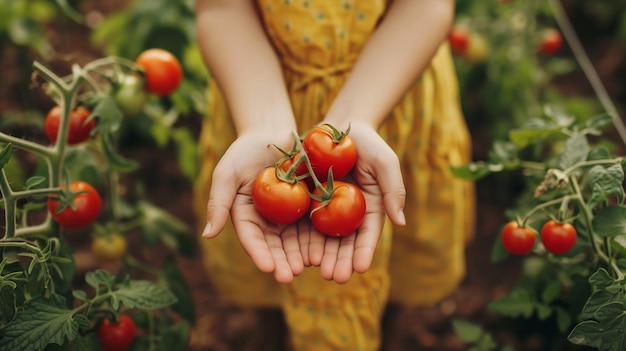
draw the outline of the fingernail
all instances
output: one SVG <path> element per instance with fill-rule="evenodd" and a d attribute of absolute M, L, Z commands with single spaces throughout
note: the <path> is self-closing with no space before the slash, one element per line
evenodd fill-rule
<path fill-rule="evenodd" d="M 403 226 L 406 225 L 406 219 L 403 210 L 399 210 L 398 215 L 399 225 Z"/>
<path fill-rule="evenodd" d="M 210 236 L 211 226 L 212 228 L 210 221 L 209 224 L 208 222 L 203 230 L 202 235 L 204 237 L 208 237 Z"/>

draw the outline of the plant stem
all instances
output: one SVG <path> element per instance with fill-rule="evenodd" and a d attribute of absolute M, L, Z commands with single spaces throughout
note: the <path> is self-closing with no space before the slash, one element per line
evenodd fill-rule
<path fill-rule="evenodd" d="M 561 204 L 566 201 L 568 201 L 574 198 L 578 197 L 578 195 L 567 195 L 560 198 L 548 201 L 536 206 L 526 213 L 522 219 L 520 224 L 524 226 L 526 222 L 530 218 L 537 212 L 546 208 L 554 205 Z"/>
<path fill-rule="evenodd" d="M 597 165 L 611 165 L 620 163 L 624 159 L 621 157 L 616 157 L 618 158 L 608 159 L 604 159 L 588 161 L 580 162 L 575 164 L 564 170 L 562 171 L 567 175 L 568 175 L 575 170 L 579 168 Z"/>
<path fill-rule="evenodd" d="M 579 39 L 561 4 L 558 0 L 548 0 L 553 10 L 555 19 L 561 29 L 563 34 L 575 57 L 601 103 L 603 107 L 612 118 L 613 124 L 623 143 L 626 144 L 626 127 L 621 119 L 617 110 L 596 71 Z"/>

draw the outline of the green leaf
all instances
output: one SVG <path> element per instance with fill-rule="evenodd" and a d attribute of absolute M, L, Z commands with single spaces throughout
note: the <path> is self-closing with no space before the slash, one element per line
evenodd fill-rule
<path fill-rule="evenodd" d="M 114 309 L 119 309 L 119 302 L 129 309 L 136 308 L 146 310 L 151 310 L 164 308 L 176 303 L 176 297 L 168 290 L 150 281 L 144 281 L 132 280 L 118 287 L 113 293 L 114 296 L 112 304 Z"/>
<path fill-rule="evenodd" d="M 509 132 L 509 139 L 514 143 L 521 149 L 529 145 L 538 141 L 542 141 L 559 132 L 563 127 L 556 125 L 555 126 L 535 128 L 531 129 L 514 129 Z"/>
<path fill-rule="evenodd" d="M 452 322 L 452 326 L 456 334 L 463 342 L 468 343 L 475 343 L 479 341 L 483 338 L 485 332 L 481 326 L 465 320 L 459 319 L 453 319 Z"/>
<path fill-rule="evenodd" d="M 143 216 L 143 220 L 141 226 L 144 238 L 148 244 L 153 244 L 160 240 L 167 246 L 187 257 L 192 257 L 196 251 L 196 243 L 190 234 L 190 230 L 185 223 L 170 214 L 162 209 L 151 204 L 148 202 L 144 201 L 137 204 L 139 209 Z"/>
<path fill-rule="evenodd" d="M 507 295 L 493 301 L 488 305 L 488 309 L 504 316 L 513 317 L 520 317 L 529 318 L 533 314 L 535 307 L 535 302 L 528 291 L 521 289 L 514 289 Z"/>
<path fill-rule="evenodd" d="M 12 144 L 8 143 L 0 151 L 0 169 L 3 169 L 6 164 L 8 163 L 12 156 L 13 152 L 13 148 Z"/>
<path fill-rule="evenodd" d="M 588 206 L 592 208 L 608 199 L 611 196 L 616 195 L 620 204 L 624 199 L 624 190 L 622 186 L 624 179 L 624 172 L 621 164 L 615 164 L 606 168 L 598 165 L 590 169 L 588 175 L 592 191 L 592 195 L 588 202 Z"/>
<path fill-rule="evenodd" d="M 67 339 L 72 340 L 76 338 L 79 327 L 87 327 L 91 324 L 88 319 L 81 315 L 74 315 L 74 311 L 69 309 L 65 305 L 65 299 L 58 295 L 52 294 L 49 299 L 39 296 L 26 302 L 25 309 L 17 313 L 14 320 L 1 330 L 0 351 L 11 351 L 18 350 L 23 351 L 42 350 L 49 344 L 55 344 L 62 345 Z"/>
<path fill-rule="evenodd" d="M 85 276 L 85 280 L 87 284 L 97 290 L 102 285 L 110 289 L 112 286 L 114 281 L 114 277 L 107 271 L 103 269 L 99 269 L 92 272 L 87 272 Z"/>
<path fill-rule="evenodd" d="M 549 303 L 557 299 L 561 294 L 562 290 L 562 286 L 560 282 L 558 281 L 552 281 L 547 284 L 542 293 L 542 301 Z"/>
<path fill-rule="evenodd" d="M 0 325 L 5 324 L 12 320 L 17 310 L 16 301 L 16 290 L 7 285 L 0 287 Z"/>
<path fill-rule="evenodd" d="M 579 316 L 584 319 L 588 319 L 593 318 L 594 315 L 599 308 L 609 303 L 614 299 L 614 295 L 604 290 L 597 290 L 590 295 L 585 304 Z"/>
<path fill-rule="evenodd" d="M 618 206 L 610 206 L 602 209 L 596 214 L 592 221 L 592 226 L 596 235 L 602 237 L 614 237 L 620 235 L 626 234 L 626 207 Z"/>
<path fill-rule="evenodd" d="M 556 310 L 557 322 L 558 327 L 561 332 L 564 333 L 569 329 L 572 322 L 572 318 L 568 313 L 567 311 L 562 308 L 557 308 Z"/>
<path fill-rule="evenodd" d="M 118 153 L 115 146 L 114 141 L 114 137 L 111 132 L 103 132 L 101 135 L 102 150 L 105 157 L 109 165 L 115 170 L 122 172 L 131 172 L 139 168 L 139 165 L 136 161 L 127 159 Z"/>
<path fill-rule="evenodd" d="M 563 151 L 557 158 L 557 164 L 561 169 L 565 169 L 578 163 L 586 160 L 589 150 L 589 146 L 586 137 L 583 135 L 577 134 L 567 139 L 564 146 Z"/>
<path fill-rule="evenodd" d="M 604 326 L 614 324 L 619 318 L 623 318 L 624 313 L 625 309 L 623 303 L 618 301 L 614 301 L 601 306 L 594 314 L 594 318 Z"/>
<path fill-rule="evenodd" d="M 603 268 L 599 268 L 596 272 L 591 275 L 588 280 L 591 285 L 595 287 L 604 288 L 615 284 L 615 278 L 611 277 L 607 270 Z"/>
<path fill-rule="evenodd" d="M 159 344 L 159 350 L 165 351 L 176 350 L 183 350 L 187 348 L 189 343 L 189 339 L 191 326 L 187 321 L 182 320 L 173 325 L 160 331 L 160 336 L 161 341 Z"/>
<path fill-rule="evenodd" d="M 574 328 L 568 336 L 568 340 L 572 343 L 578 345 L 585 345 L 597 348 L 601 346 L 602 342 L 602 338 L 603 330 L 600 325 L 597 321 L 583 321 L 574 327 Z"/>
<path fill-rule="evenodd" d="M 602 114 L 589 119 L 586 121 L 585 126 L 591 134 L 596 135 L 600 135 L 602 132 L 602 127 L 612 123 L 612 118 L 610 114 Z"/>
<path fill-rule="evenodd" d="M 177 128 L 172 133 L 172 137 L 177 146 L 178 162 L 181 170 L 189 180 L 194 181 L 198 173 L 198 150 L 197 143 L 188 129 L 182 128 Z"/>

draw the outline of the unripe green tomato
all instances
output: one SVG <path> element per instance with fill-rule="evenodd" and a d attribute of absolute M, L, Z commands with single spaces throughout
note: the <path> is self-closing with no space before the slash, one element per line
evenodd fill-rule
<path fill-rule="evenodd" d="M 125 76 L 115 91 L 114 98 L 124 115 L 128 117 L 133 117 L 142 113 L 148 98 L 148 95 L 143 88 L 144 82 L 138 76 L 130 74 Z"/>

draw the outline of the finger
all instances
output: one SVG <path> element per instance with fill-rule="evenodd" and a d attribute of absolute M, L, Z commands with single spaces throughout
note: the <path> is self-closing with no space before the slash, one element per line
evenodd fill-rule
<path fill-rule="evenodd" d="M 323 278 L 327 280 L 332 280 L 335 267 L 337 260 L 337 256 L 340 242 L 340 238 L 331 238 L 327 238 L 322 259 L 320 265 L 320 272 Z"/>
<path fill-rule="evenodd" d="M 312 228 L 310 228 L 309 254 L 309 258 L 311 265 L 316 266 L 320 266 L 322 260 L 325 253 L 326 237 L 325 235 L 320 233 Z"/>
<path fill-rule="evenodd" d="M 283 229 L 282 234 L 281 232 L 282 243 L 287 260 L 293 275 L 297 275 L 301 274 L 304 268 L 303 257 L 301 252 L 300 245 L 298 239 L 298 230 L 297 225 L 289 225 Z"/>
<path fill-rule="evenodd" d="M 390 156 L 382 158 L 383 165 L 377 168 L 376 178 L 382 194 L 385 211 L 394 225 L 404 226 L 406 222 L 403 210 L 405 205 L 406 191 L 403 180 L 399 161 L 395 153 L 391 152 Z"/>
<path fill-rule="evenodd" d="M 383 214 L 376 212 L 368 212 L 365 216 L 363 223 L 359 229 L 355 239 L 353 263 L 354 270 L 359 273 L 365 273 L 369 268 L 371 264 L 376 246 L 377 246 L 384 223 L 385 216 Z"/>
<path fill-rule="evenodd" d="M 273 272 L 275 280 L 280 283 L 290 283 L 293 279 L 293 275 L 292 270 L 288 261 L 281 237 L 280 237 L 278 232 L 270 232 L 266 231 L 265 235 L 265 239 L 269 248 L 274 264 L 275 268 Z"/>
<path fill-rule="evenodd" d="M 266 273 L 274 272 L 276 268 L 275 260 L 264 234 L 258 225 L 248 222 L 238 221 L 233 217 L 233 223 L 240 242 L 244 250 L 250 257 L 259 270 Z"/>
<path fill-rule="evenodd" d="M 353 258 L 355 245 L 355 241 L 356 233 L 351 234 L 351 235 L 341 238 L 339 249 L 337 256 L 337 262 L 336 262 L 333 274 L 333 279 L 338 283 L 342 284 L 347 282 L 351 278 L 353 271 Z"/>
<path fill-rule="evenodd" d="M 207 223 L 201 235 L 205 238 L 212 238 L 218 235 L 224 227 L 228 219 L 238 190 L 238 186 L 232 179 L 232 174 L 222 170 L 225 169 L 218 164 L 214 171 L 206 213 L 206 219 Z"/>
<path fill-rule="evenodd" d="M 311 266 L 311 263 L 309 255 L 309 249 L 311 234 L 311 230 L 309 222 L 304 220 L 302 220 L 297 223 L 298 238 L 300 249 L 301 254 L 303 262 L 303 265 L 307 267 Z"/>

